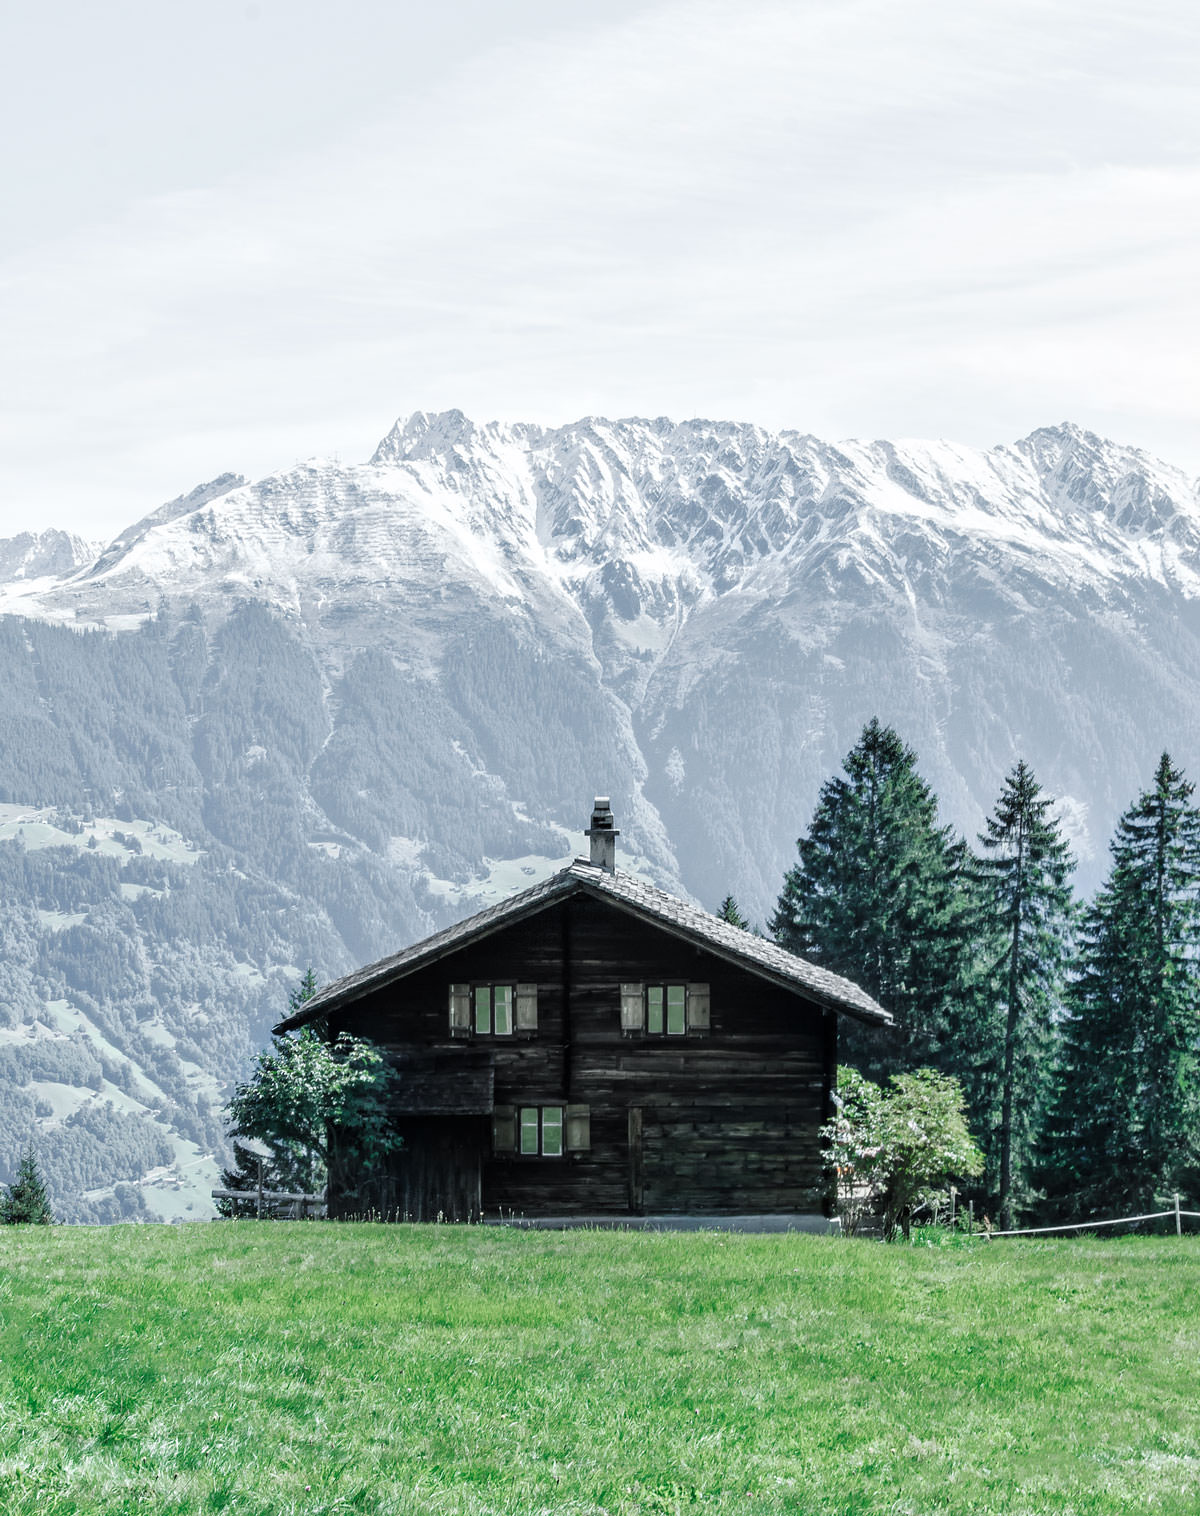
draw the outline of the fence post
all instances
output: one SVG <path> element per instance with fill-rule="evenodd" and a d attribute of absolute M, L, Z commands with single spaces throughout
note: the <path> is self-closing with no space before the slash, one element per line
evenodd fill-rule
<path fill-rule="evenodd" d="M 968 1202 L 968 1236 L 973 1235 L 974 1225 L 974 1202 L 972 1200 Z"/>
<path fill-rule="evenodd" d="M 257 1157 L 257 1205 L 256 1218 L 261 1221 L 263 1214 L 264 1192 L 264 1162 L 262 1157 Z"/>
<path fill-rule="evenodd" d="M 1180 1194 L 1175 1191 L 1174 1198 L 1175 1228 L 1177 1236 L 1181 1236 Z"/>

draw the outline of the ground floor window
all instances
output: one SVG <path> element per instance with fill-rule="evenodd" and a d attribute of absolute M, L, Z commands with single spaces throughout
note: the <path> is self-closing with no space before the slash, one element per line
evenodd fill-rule
<path fill-rule="evenodd" d="M 498 1154 L 557 1157 L 590 1150 L 590 1110 L 587 1104 L 566 1104 L 544 1105 L 495 1105 L 493 1112 L 493 1151 Z"/>
<path fill-rule="evenodd" d="M 564 1108 L 560 1106 L 521 1106 L 519 1110 L 519 1150 L 522 1155 L 562 1156 L 563 1151 Z"/>

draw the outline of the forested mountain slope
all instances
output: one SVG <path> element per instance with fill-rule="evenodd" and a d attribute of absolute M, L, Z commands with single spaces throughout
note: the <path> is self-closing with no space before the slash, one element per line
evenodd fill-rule
<path fill-rule="evenodd" d="M 1200 500 L 1184 475 L 1144 455 L 1064 425 L 985 453 L 941 443 L 838 444 L 731 423 L 589 420 L 565 427 L 477 425 L 454 412 L 398 424 L 366 465 L 313 462 L 251 484 L 230 474 L 166 505 L 101 551 L 54 533 L 0 543 L 0 925 L 5 976 L 0 991 L 0 1167 L 33 1127 L 62 1210 L 108 1215 L 146 1199 L 160 1215 L 183 1209 L 210 1181 L 220 1098 L 309 962 L 327 978 L 527 881 L 575 849 L 593 792 L 613 794 L 626 860 L 712 907 L 730 889 L 754 918 L 764 920 L 821 784 L 875 713 L 913 744 L 950 820 L 973 834 L 1011 762 L 1021 754 L 1062 804 L 1091 885 L 1100 872 L 1108 829 L 1166 746 L 1193 770 L 1200 754 Z M 157 1165 L 163 1183 L 111 1192 Z M 191 1163 L 179 1192 L 167 1171 Z"/>

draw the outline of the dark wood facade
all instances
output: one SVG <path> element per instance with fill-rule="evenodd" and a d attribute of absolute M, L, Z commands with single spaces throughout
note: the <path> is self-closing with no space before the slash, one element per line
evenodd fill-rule
<path fill-rule="evenodd" d="M 345 1030 L 381 1044 L 398 1068 L 396 1120 L 405 1144 L 365 1190 L 330 1197 L 331 1210 L 414 1220 L 663 1214 L 822 1213 L 829 1203 L 817 1128 L 829 1117 L 836 1066 L 838 1009 L 733 953 L 583 888 L 562 893 L 517 919 L 464 934 L 446 950 L 354 991 L 354 998 L 326 996 L 322 1016 L 331 1036 Z M 476 991 L 499 985 L 499 1031 L 475 1029 Z M 670 987 L 676 1030 L 647 1028 L 646 1007 L 658 1008 L 658 987 Z M 535 1143 L 551 1154 L 521 1151 Z"/>

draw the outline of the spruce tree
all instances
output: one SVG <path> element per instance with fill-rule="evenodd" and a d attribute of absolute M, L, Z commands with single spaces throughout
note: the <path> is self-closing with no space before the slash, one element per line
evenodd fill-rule
<path fill-rule="evenodd" d="M 916 771 L 916 757 L 893 730 L 873 718 L 844 762 L 845 773 L 824 784 L 808 834 L 798 840 L 799 862 L 788 872 L 769 928 L 782 946 L 855 981 L 891 1012 L 897 1025 L 889 1032 L 846 1021 L 842 1057 L 871 1079 L 930 1064 L 959 1072 L 959 1033 L 972 982 L 971 894 L 966 850 L 937 819 L 937 800 Z"/>
<path fill-rule="evenodd" d="M 293 1014 L 301 1008 L 305 1003 L 316 995 L 318 987 L 313 968 L 309 966 L 297 987 L 288 993 L 289 1012 Z"/>
<path fill-rule="evenodd" d="M 718 912 L 719 918 L 729 924 L 750 931 L 750 923 L 742 914 L 733 894 L 727 894 L 722 902 Z"/>
<path fill-rule="evenodd" d="M 1124 1206 L 1150 1207 L 1158 1195 L 1184 1185 L 1194 1176 L 1200 1145 L 1197 1080 L 1200 1064 L 1200 815 L 1191 804 L 1193 788 L 1164 752 L 1153 784 L 1117 822 L 1109 878 L 1087 915 L 1079 975 L 1071 993 L 1057 1104 L 1050 1137 L 1052 1161 L 1060 1187 L 1081 1214 L 1102 1214 Z"/>
<path fill-rule="evenodd" d="M 54 1220 L 46 1190 L 38 1169 L 35 1151 L 31 1145 L 20 1159 L 15 1178 L 0 1199 L 0 1224 L 50 1224 Z"/>
<path fill-rule="evenodd" d="M 983 1137 L 989 1183 L 997 1197 L 1001 1226 L 1012 1226 L 1014 1207 L 1029 1193 L 1026 1180 L 1052 1088 L 1055 1029 L 1059 1022 L 1075 912 L 1070 883 L 1075 862 L 1032 772 L 1022 759 L 1005 779 L 1001 795 L 979 838 L 983 853 L 977 864 L 983 920 L 993 941 L 975 1032 L 977 1060 L 971 1074 L 974 1113 Z"/>

